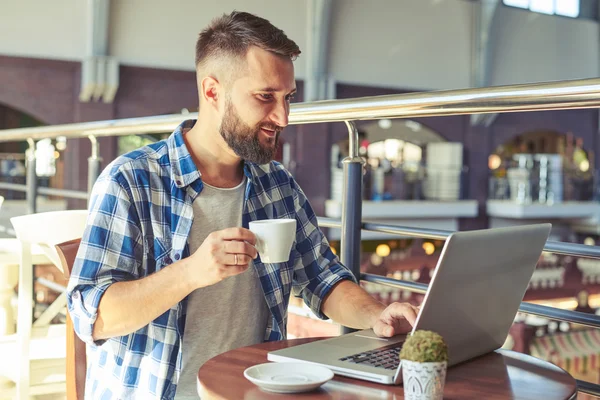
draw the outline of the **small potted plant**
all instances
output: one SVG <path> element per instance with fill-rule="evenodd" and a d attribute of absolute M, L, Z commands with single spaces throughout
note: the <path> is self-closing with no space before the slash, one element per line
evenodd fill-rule
<path fill-rule="evenodd" d="M 417 330 L 407 338 L 400 352 L 400 356 L 402 368 L 405 399 L 412 400 L 442 400 L 445 381 L 448 357 L 448 348 L 441 335 L 431 331 L 421 330 Z"/>

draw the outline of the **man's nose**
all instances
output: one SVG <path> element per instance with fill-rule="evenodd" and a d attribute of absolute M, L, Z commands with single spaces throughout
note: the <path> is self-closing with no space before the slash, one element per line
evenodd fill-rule
<path fill-rule="evenodd" d="M 278 102 L 278 103 L 274 108 L 271 114 L 271 118 L 272 122 L 279 126 L 281 129 L 287 126 L 289 122 L 289 104 L 286 100 L 282 103 Z"/>

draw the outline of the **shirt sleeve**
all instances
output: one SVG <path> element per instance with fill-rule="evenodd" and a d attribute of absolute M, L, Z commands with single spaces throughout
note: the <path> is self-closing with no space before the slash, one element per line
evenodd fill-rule
<path fill-rule="evenodd" d="M 105 340 L 94 341 L 92 337 L 93 327 L 97 318 L 98 306 L 102 296 L 110 285 L 116 282 L 138 279 L 143 245 L 138 216 L 130 195 L 124 188 L 118 177 L 100 176 L 93 188 L 87 223 L 68 284 L 67 293 L 67 303 L 75 331 L 84 342 L 91 345 L 101 345 Z"/>
<path fill-rule="evenodd" d="M 337 256 L 333 253 L 327 240 L 318 225 L 316 216 L 305 195 L 294 179 L 290 177 L 293 193 L 297 224 L 296 250 L 300 256 L 295 259 L 294 270 L 293 295 L 301 297 L 315 315 L 322 319 L 329 319 L 326 315 L 321 312 L 321 304 L 331 289 L 339 282 L 343 280 L 349 280 L 356 283 L 356 279 L 349 269 L 340 262 Z"/>

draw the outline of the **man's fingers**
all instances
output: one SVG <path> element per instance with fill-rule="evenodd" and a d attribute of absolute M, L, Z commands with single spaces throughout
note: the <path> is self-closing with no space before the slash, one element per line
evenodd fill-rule
<path fill-rule="evenodd" d="M 406 319 L 410 323 L 411 327 L 415 325 L 418 312 L 417 308 L 407 303 L 393 303 L 384 310 L 385 319 L 388 324 L 392 324 L 396 320 L 400 318 Z"/>
<path fill-rule="evenodd" d="M 395 330 L 393 327 L 386 324 L 382 328 L 382 332 L 385 337 L 390 337 L 394 336 L 395 332 Z"/>
<path fill-rule="evenodd" d="M 224 278 L 237 275 L 246 271 L 249 265 L 247 264 L 241 264 L 239 265 L 226 265 L 222 267 L 221 268 L 221 274 L 222 278 Z"/>
<path fill-rule="evenodd" d="M 223 240 L 229 240 L 246 241 L 252 245 L 256 245 L 256 238 L 253 232 L 245 228 L 239 227 L 234 228 L 229 228 L 216 232 L 217 237 Z"/>
<path fill-rule="evenodd" d="M 247 267 L 252 260 L 252 258 L 245 254 L 232 254 L 222 253 L 215 258 L 216 262 L 221 265 L 220 268 L 225 269 L 236 266 L 242 266 Z"/>
<path fill-rule="evenodd" d="M 409 332 L 411 326 L 415 325 L 419 308 L 406 303 L 393 303 L 386 308 L 382 313 L 379 319 L 373 327 L 374 333 L 381 337 L 391 337 L 397 334 Z"/>
<path fill-rule="evenodd" d="M 374 327 L 373 328 L 374 333 L 378 336 L 383 337 L 391 337 L 393 336 L 395 332 L 394 328 L 386 323 L 382 320 L 381 319 L 376 322 Z"/>
<path fill-rule="evenodd" d="M 402 314 L 407 321 L 409 322 L 411 326 L 414 326 L 416 322 L 417 315 L 418 311 L 413 307 L 411 306 L 404 309 Z"/>
<path fill-rule="evenodd" d="M 225 253 L 232 254 L 237 254 L 242 255 L 244 254 L 250 256 L 253 260 L 257 255 L 258 254 L 254 246 L 253 246 L 247 242 L 243 241 L 234 240 L 230 240 L 225 242 Z"/>
<path fill-rule="evenodd" d="M 246 266 L 252 261 L 251 257 L 245 254 L 225 254 L 223 259 L 223 263 L 228 266 Z"/>
<path fill-rule="evenodd" d="M 228 266 L 227 269 L 228 276 L 234 276 L 242 273 L 247 270 L 248 266 L 249 265 L 242 265 L 240 266 Z"/>

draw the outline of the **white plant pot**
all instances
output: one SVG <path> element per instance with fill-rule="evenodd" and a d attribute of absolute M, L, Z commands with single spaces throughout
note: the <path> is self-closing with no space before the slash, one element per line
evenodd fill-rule
<path fill-rule="evenodd" d="M 404 393 L 405 400 L 442 400 L 446 376 L 447 362 L 425 362 L 425 363 L 403 360 L 401 362 L 402 366 Z"/>

